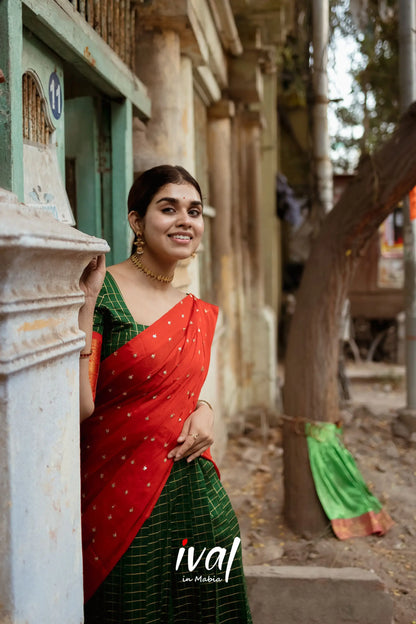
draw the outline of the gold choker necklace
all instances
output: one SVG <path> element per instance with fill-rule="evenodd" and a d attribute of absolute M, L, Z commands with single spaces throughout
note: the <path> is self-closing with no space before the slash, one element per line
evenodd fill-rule
<path fill-rule="evenodd" d="M 134 265 L 148 277 L 164 283 L 168 283 L 172 282 L 174 276 L 166 276 L 155 273 L 143 265 L 143 264 L 140 258 L 137 254 L 130 255 L 130 259 Z"/>

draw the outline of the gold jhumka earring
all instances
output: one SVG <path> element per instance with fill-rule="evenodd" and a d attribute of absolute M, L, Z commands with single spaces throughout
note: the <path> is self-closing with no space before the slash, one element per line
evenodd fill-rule
<path fill-rule="evenodd" d="M 138 255 L 142 255 L 144 251 L 145 242 L 143 236 L 141 232 L 137 232 L 135 240 L 133 244 L 136 248 L 136 254 Z"/>

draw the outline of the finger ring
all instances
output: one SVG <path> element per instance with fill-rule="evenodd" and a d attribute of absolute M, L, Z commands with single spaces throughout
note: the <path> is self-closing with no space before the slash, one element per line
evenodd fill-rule
<path fill-rule="evenodd" d="M 197 433 L 191 433 L 187 435 L 193 436 L 192 437 L 196 440 L 199 436 L 199 434 Z"/>

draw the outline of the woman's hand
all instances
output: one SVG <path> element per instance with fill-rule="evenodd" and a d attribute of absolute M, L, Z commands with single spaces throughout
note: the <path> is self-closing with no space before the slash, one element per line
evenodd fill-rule
<path fill-rule="evenodd" d="M 103 254 L 92 259 L 82 273 L 79 284 L 85 295 L 85 300 L 79 311 L 78 319 L 79 323 L 79 327 L 85 334 L 85 345 L 83 351 L 84 354 L 90 354 L 92 346 L 92 336 L 94 309 L 105 275 L 105 258 Z M 84 357 L 80 359 L 79 373 L 80 371 L 80 389 L 79 393 L 80 403 L 80 417 L 81 421 L 90 416 L 94 410 L 94 402 L 88 373 L 89 357 Z"/>
<path fill-rule="evenodd" d="M 168 457 L 177 461 L 186 457 L 188 462 L 198 457 L 211 446 L 214 440 L 213 435 L 214 413 L 206 404 L 202 403 L 198 405 L 195 410 L 187 419 L 184 424 L 181 434 L 177 439 L 178 445 L 168 453 Z"/>
<path fill-rule="evenodd" d="M 103 283 L 105 275 L 105 257 L 103 254 L 93 258 L 85 268 L 81 276 L 79 284 L 85 295 L 86 299 L 92 299 L 95 301 L 99 293 Z"/>

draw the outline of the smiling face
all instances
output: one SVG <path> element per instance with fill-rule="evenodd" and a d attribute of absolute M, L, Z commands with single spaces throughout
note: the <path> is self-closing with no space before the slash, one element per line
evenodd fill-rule
<path fill-rule="evenodd" d="M 198 192 L 191 184 L 185 183 L 177 184 L 169 183 L 159 189 L 152 199 L 143 218 L 139 217 L 134 211 L 129 214 L 129 221 L 134 231 L 141 230 L 145 243 L 143 258 L 145 261 L 152 260 L 158 262 L 174 262 L 189 257 L 199 246 L 204 229 L 204 225 L 202 213 L 202 203 Z"/>

